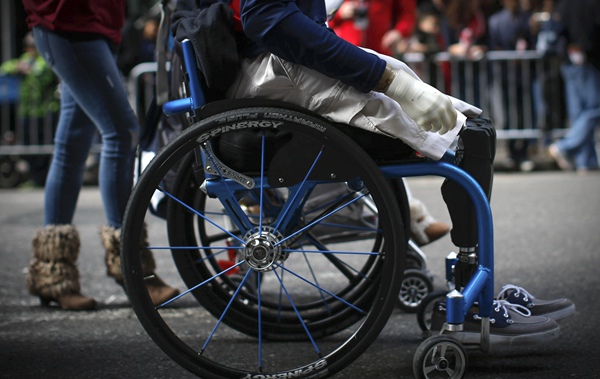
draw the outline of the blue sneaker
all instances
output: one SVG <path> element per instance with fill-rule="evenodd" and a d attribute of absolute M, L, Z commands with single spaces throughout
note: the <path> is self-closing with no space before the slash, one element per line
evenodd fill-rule
<path fill-rule="evenodd" d="M 567 299 L 563 298 L 552 300 L 542 300 L 535 297 L 523 288 L 512 284 L 506 284 L 502 289 L 497 296 L 497 300 L 504 300 L 512 304 L 523 306 L 528 309 L 532 316 L 544 316 L 555 320 L 559 320 L 568 317 L 575 313 L 576 309 L 574 303 Z"/>

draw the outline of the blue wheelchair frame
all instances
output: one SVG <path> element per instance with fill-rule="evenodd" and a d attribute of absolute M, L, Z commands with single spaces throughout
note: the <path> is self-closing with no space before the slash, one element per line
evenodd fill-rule
<path fill-rule="evenodd" d="M 473 203 L 477 219 L 478 233 L 478 266 L 475 272 L 462 292 L 453 289 L 447 296 L 446 329 L 450 331 L 459 331 L 464 322 L 467 311 L 478 301 L 479 313 L 483 320 L 489 320 L 492 311 L 494 292 L 494 277 L 493 224 L 490 205 L 487 197 L 483 190 L 473 177 L 460 168 L 454 165 L 454 152 L 448 151 L 440 161 L 428 161 L 416 163 L 385 165 L 379 166 L 385 177 L 390 179 L 394 178 L 428 176 L 439 176 L 457 182 L 465 189 Z M 163 104 L 163 113 L 168 116 L 188 112 L 195 116 L 195 110 L 200 108 L 206 104 L 203 90 L 198 73 L 195 69 L 187 69 L 190 97 L 169 101 Z M 182 42 L 183 58 L 185 67 L 196 67 L 194 50 L 190 41 L 186 40 Z M 489 350 L 489 322 L 482 322 L 482 328 L 480 349 L 485 352 Z M 212 188 L 211 192 L 226 196 L 229 189 Z M 227 186 L 225 182 L 221 181 L 210 185 L 219 186 Z"/>

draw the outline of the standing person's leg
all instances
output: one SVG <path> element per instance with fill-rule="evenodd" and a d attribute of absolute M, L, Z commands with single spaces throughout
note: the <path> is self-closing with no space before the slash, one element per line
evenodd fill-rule
<path fill-rule="evenodd" d="M 571 122 L 571 126 L 564 138 L 549 146 L 550 154 L 561 168 L 566 170 L 571 169 L 570 159 L 575 159 L 576 167 L 587 167 L 591 157 L 590 147 L 583 147 L 587 144 L 593 144 L 594 130 L 597 125 L 596 110 L 600 108 L 600 71 L 589 64 L 580 66 L 568 64 L 562 67 L 562 73 L 565 80 L 565 86 L 569 118 Z"/>
<path fill-rule="evenodd" d="M 578 118 L 578 122 L 581 122 L 582 126 L 580 126 L 582 135 L 581 138 L 582 141 L 574 156 L 576 169 L 585 171 L 589 169 L 598 169 L 598 160 L 595 143 L 595 130 L 600 124 L 600 70 L 588 63 L 581 68 L 584 74 L 584 82 L 581 91 L 584 103 L 584 108 Z"/>
<path fill-rule="evenodd" d="M 571 123 L 577 118 L 578 114 L 582 111 L 583 103 L 580 94 L 582 81 L 583 81 L 581 68 L 571 64 L 563 64 L 560 69 L 564 81 L 565 97 L 567 111 L 567 115 Z"/>
<path fill-rule="evenodd" d="M 567 156 L 572 154 L 574 160 L 576 169 L 579 170 L 598 169 L 598 161 L 596 153 L 595 140 L 595 130 L 600 124 L 600 107 L 594 109 L 586 110 L 581 113 L 575 122 L 572 127 L 573 134 L 571 138 L 558 141 L 556 144 L 560 150 L 566 152 Z"/>
<path fill-rule="evenodd" d="M 54 33 L 36 27 L 33 32 L 37 39 L 47 43 L 51 48 L 44 51 L 42 55 L 67 87 L 79 107 L 99 130 L 102 136 L 102 147 L 99 183 L 107 219 L 111 226 L 120 227 L 125 208 L 132 186 L 134 149 L 138 142 L 139 124 L 129 104 L 127 95 L 110 46 L 106 40 L 100 39 L 81 41 L 72 41 Z M 90 133 L 90 144 L 94 133 Z"/>
<path fill-rule="evenodd" d="M 51 32 L 36 28 L 35 32 L 53 48 L 46 51 L 44 57 L 69 89 L 78 106 L 99 130 L 102 138 L 102 148 L 100 162 L 99 185 L 107 220 L 108 226 L 101 229 L 102 242 L 106 249 L 107 273 L 122 284 L 120 269 L 120 230 L 126 206 L 133 183 L 133 164 L 135 148 L 138 142 L 140 128 L 136 117 L 132 110 L 116 63 L 114 54 L 106 40 L 100 39 L 81 41 L 71 41 Z M 167 286 L 154 275 L 155 262 L 151 254 L 148 250 L 147 259 L 148 275 L 154 277 L 148 285 L 150 294 L 154 298 L 154 293 L 160 293 L 158 301 L 163 302 L 166 296 L 171 296 L 177 293 L 176 289 Z M 91 132 L 87 146 L 88 152 L 93 136 Z M 108 239 L 112 242 L 107 246 Z"/>
<path fill-rule="evenodd" d="M 112 50 L 104 39 L 73 43 L 64 47 L 63 58 L 71 62 L 77 62 L 77 66 L 58 73 L 62 80 L 68 84 L 79 105 L 100 131 L 102 142 L 99 175 L 99 185 L 108 224 L 100 229 L 100 236 L 106 255 L 107 274 L 123 286 L 120 254 L 121 228 L 126 206 L 132 189 L 135 151 L 139 137 L 139 123 L 130 105 Z M 141 254 L 144 273 L 149 278 L 146 282 L 149 294 L 156 304 L 160 304 L 177 295 L 178 290 L 167 285 L 155 274 L 156 264 L 151 251 L 145 248 Z M 144 243 L 148 247 L 147 238 Z"/>
<path fill-rule="evenodd" d="M 26 277 L 27 286 L 31 294 L 39 296 L 43 304 L 47 305 L 52 301 L 57 301 L 62 309 L 81 310 L 94 308 L 96 304 L 94 299 L 82 296 L 80 292 L 79 274 L 76 263 L 79 253 L 80 243 L 79 234 L 72 222 L 81 185 L 85 162 L 95 130 L 94 126 L 80 108 L 73 97 L 65 81 L 61 83 L 62 92 L 60 116 L 55 137 L 55 150 L 45 188 L 44 228 L 37 230 L 32 241 L 33 255 Z M 43 30 L 35 28 L 34 33 L 39 51 L 56 72 L 56 63 L 53 57 L 57 54 L 57 45 L 62 41 L 55 41 Z"/>
<path fill-rule="evenodd" d="M 77 104 L 67 85 L 63 82 L 61 86 L 61 110 L 54 142 L 55 149 L 45 188 L 45 194 L 44 225 L 58 224 L 71 224 L 73 219 L 79 194 L 82 186 L 85 164 L 96 130 L 94 125 Z"/>
<path fill-rule="evenodd" d="M 85 48 L 78 50 L 72 60 L 78 62 L 79 72 L 72 70 L 62 75 L 68 83 L 75 82 L 76 88 L 70 87 L 81 107 L 99 129 L 102 137 L 102 148 L 100 161 L 99 184 L 107 218 L 108 224 L 117 228 L 121 226 L 125 208 L 133 183 L 133 161 L 135 148 L 138 142 L 139 130 L 138 120 L 131 109 L 125 89 L 112 52 L 104 39 L 86 42 Z"/>
<path fill-rule="evenodd" d="M 581 166 L 588 170 L 598 170 L 600 167 L 600 162 L 598 159 L 598 153 L 596 147 L 596 143 L 595 141 L 596 137 L 595 130 L 591 135 L 590 139 L 584 148 L 585 160 L 584 158 L 585 165 Z M 600 124 L 600 119 L 596 121 L 596 131 Z M 585 172 L 585 170 L 582 171 Z"/>

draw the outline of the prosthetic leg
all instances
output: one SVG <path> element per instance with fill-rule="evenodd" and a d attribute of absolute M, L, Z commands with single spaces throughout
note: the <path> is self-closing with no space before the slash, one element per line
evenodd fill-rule
<path fill-rule="evenodd" d="M 477 250 L 478 232 L 477 221 L 474 207 L 466 191 L 456 182 L 446 179 L 441 188 L 443 198 L 448 208 L 451 219 L 454 226 L 451 232 L 451 238 L 455 246 L 459 248 L 458 258 L 455 269 L 454 277 L 456 287 L 460 289 L 466 285 L 477 265 Z M 496 147 L 496 134 L 492 121 L 488 119 L 479 118 L 467 120 L 466 126 L 459 134 L 459 143 L 456 153 L 456 164 L 472 176 L 479 184 L 490 200 L 493 180 L 493 164 Z"/>

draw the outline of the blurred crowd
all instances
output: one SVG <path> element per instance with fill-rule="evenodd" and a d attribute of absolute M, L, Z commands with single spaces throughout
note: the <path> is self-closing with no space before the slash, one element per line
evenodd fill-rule
<path fill-rule="evenodd" d="M 528 171 L 536 168 L 531 156 L 549 155 L 562 170 L 576 170 L 581 174 L 598 170 L 594 131 L 598 125 L 600 60 L 600 9 L 598 0 L 346 0 L 330 22 L 337 35 L 357 45 L 406 60 L 415 53 L 424 54 L 421 58 L 431 62 L 429 72 L 420 72 L 422 78 L 453 95 L 486 109 L 489 104 L 482 104 L 482 97 L 492 98 L 490 110 L 498 129 L 515 131 L 540 128 L 546 137 L 540 145 L 535 139 L 511 137 L 507 140 L 509 155 L 507 168 Z M 493 66 L 485 62 L 479 63 L 488 52 L 509 52 L 504 60 L 495 61 Z M 553 143 L 552 130 L 565 128 L 574 125 L 578 127 L 569 129 L 566 142 Z M 434 64 L 432 57 L 438 53 L 447 53 L 450 57 L 443 63 Z M 524 52 L 534 52 L 541 58 L 536 60 L 520 60 Z M 582 111 L 589 111 L 589 119 L 576 121 Z M 586 93 L 585 99 L 578 99 L 578 93 Z"/>
<path fill-rule="evenodd" d="M 480 104 L 481 94 L 493 98 L 499 109 L 485 109 L 496 122 L 497 130 L 541 128 L 549 136 L 552 130 L 565 128 L 575 124 L 577 115 L 583 108 L 575 103 L 577 90 L 573 83 L 565 83 L 565 65 L 591 65 L 592 78 L 577 82 L 576 86 L 594 86 L 600 71 L 598 32 L 600 23 L 595 10 L 584 12 L 591 6 L 598 8 L 596 0 L 345 0 L 332 18 L 329 24 L 339 36 L 357 45 L 407 61 L 418 53 L 423 61 L 433 62 L 436 54 L 444 52 L 464 66 L 466 62 L 480 62 L 489 51 L 535 52 L 544 58 L 544 66 L 527 66 L 534 73 L 531 79 L 525 70 L 526 63 L 519 63 L 516 70 L 504 63 L 498 66 L 499 74 L 485 83 L 478 78 L 478 70 L 491 71 L 489 66 L 477 63 L 461 67 L 457 72 L 472 72 L 472 78 L 467 80 L 451 68 L 449 63 L 430 63 L 429 72 L 421 70 L 420 77 L 446 92 L 454 95 L 483 108 L 488 108 L 489 104 Z M 26 125 L 25 144 L 35 144 L 42 140 L 40 110 L 53 115 L 47 119 L 55 123 L 58 106 L 57 80 L 36 53 L 31 39 L 28 35 L 23 43 L 24 55 L 1 65 L 0 74 L 18 76 L 22 84 L 21 99 L 37 98 L 42 106 L 27 106 L 36 102 L 26 101 L 20 108 L 21 125 Z M 118 65 L 125 81 L 137 64 L 155 61 L 155 43 L 159 21 L 155 11 L 128 21 L 123 30 L 123 39 L 118 51 Z M 598 170 L 597 157 L 594 150 L 596 113 L 592 112 L 592 117 L 578 133 L 580 139 L 586 139 L 587 157 L 577 157 L 579 147 L 573 147 L 575 143 L 551 145 L 557 138 L 546 137 L 543 144 L 544 153 L 555 159 L 559 168 L 584 172 Z M 540 145 L 535 139 L 508 138 L 509 169 L 531 170 L 535 168 L 530 160 L 533 155 L 539 155 Z M 589 41 L 568 41 L 567 24 L 561 17 L 560 3 L 564 9 L 583 9 L 580 23 L 577 27 L 584 30 L 589 23 Z M 35 158 L 28 163 L 41 173 L 35 179 L 35 184 L 43 185 L 47 160 Z M 585 107 L 596 109 L 600 101 L 595 93 L 583 90 L 591 100 Z M 525 104 L 534 104 L 533 117 L 526 116 Z M 506 112 L 509 102 L 517 106 L 512 112 Z M 475 92 L 474 99 L 469 98 L 464 91 Z M 152 75 L 147 75 L 143 80 L 152 81 Z M 577 50 L 581 44 L 590 46 Z"/>
<path fill-rule="evenodd" d="M 336 33 L 351 42 L 389 55 L 400 56 L 409 52 L 431 54 L 445 51 L 455 56 L 477 59 L 481 58 L 483 53 L 490 50 L 529 50 L 554 48 L 546 32 L 550 26 L 545 24 L 551 23 L 555 0 L 347 0 L 341 6 L 330 23 Z"/>

